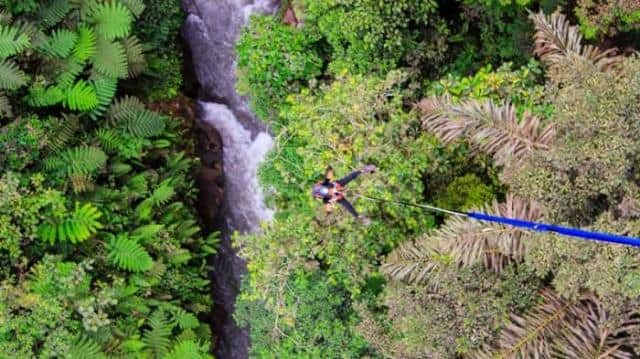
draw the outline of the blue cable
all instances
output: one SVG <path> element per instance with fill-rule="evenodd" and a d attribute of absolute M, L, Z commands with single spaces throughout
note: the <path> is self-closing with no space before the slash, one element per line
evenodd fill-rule
<path fill-rule="evenodd" d="M 583 239 L 608 242 L 640 247 L 640 238 L 636 238 L 617 235 L 599 232 L 595 232 L 549 224 L 521 220 L 489 215 L 476 212 L 466 212 L 465 214 L 469 217 L 479 220 L 500 223 L 516 227 L 525 228 L 542 232 L 553 232 L 567 236 L 577 237 Z"/>
<path fill-rule="evenodd" d="M 499 223 L 515 227 L 519 227 L 542 232 L 552 232 L 567 236 L 575 237 L 590 240 L 607 242 L 627 245 L 636 247 L 640 247 L 640 238 L 629 237 L 606 233 L 589 231 L 550 224 L 541 223 L 490 215 L 477 212 L 462 212 L 450 210 L 428 205 L 411 203 L 407 202 L 383 199 L 359 194 L 356 196 L 380 202 L 394 203 L 406 206 L 411 206 L 442 213 L 473 218 L 478 220 Z"/>

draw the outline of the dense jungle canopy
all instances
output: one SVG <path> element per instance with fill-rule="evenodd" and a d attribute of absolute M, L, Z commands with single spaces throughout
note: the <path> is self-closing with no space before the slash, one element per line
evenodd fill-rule
<path fill-rule="evenodd" d="M 276 143 L 258 172 L 266 203 L 276 214 L 258 233 L 233 236 L 235 247 L 248 264 L 234 317 L 239 326 L 249 328 L 251 358 L 640 358 L 640 248 L 580 240 L 434 213 L 395 203 L 368 200 L 362 196 L 481 212 L 640 238 L 640 57 L 640 3 L 628 0 L 282 0 L 277 15 L 253 15 L 237 41 L 237 91 L 248 98 L 252 111 L 269 126 Z M 0 0 L 0 358 L 212 358 L 216 339 L 210 259 L 218 250 L 219 235 L 198 211 L 198 194 L 203 192 L 195 113 L 197 89 L 180 29 L 186 18 L 179 0 Z M 330 164 L 339 176 L 370 163 L 380 170 L 350 182 L 346 196 L 372 223 L 364 226 L 338 206 L 331 214 L 309 192 Z"/>

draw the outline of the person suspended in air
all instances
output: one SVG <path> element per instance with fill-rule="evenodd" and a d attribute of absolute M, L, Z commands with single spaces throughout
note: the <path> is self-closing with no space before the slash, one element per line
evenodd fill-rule
<path fill-rule="evenodd" d="M 324 180 L 319 182 L 313 186 L 312 193 L 313 197 L 317 199 L 321 199 L 325 205 L 325 209 L 327 213 L 331 213 L 335 203 L 339 203 L 341 205 L 352 215 L 358 220 L 364 224 L 370 224 L 370 220 L 366 217 L 358 213 L 350 202 L 345 197 L 344 190 L 346 185 L 363 173 L 370 173 L 377 170 L 376 166 L 372 165 L 368 165 L 360 169 L 352 172 L 346 176 L 336 181 L 333 180 L 333 170 L 331 166 L 328 167 L 326 171 Z"/>

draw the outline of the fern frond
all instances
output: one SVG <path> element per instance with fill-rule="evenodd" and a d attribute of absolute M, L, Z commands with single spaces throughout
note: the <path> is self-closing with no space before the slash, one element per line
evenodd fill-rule
<path fill-rule="evenodd" d="M 508 104 L 499 107 L 489 100 L 485 101 L 468 100 L 459 104 L 454 104 L 443 102 L 433 105 L 438 100 L 433 98 L 421 101 L 418 106 L 423 112 L 423 127 L 437 136 L 445 143 L 450 143 L 461 137 L 465 137 L 476 149 L 492 156 L 498 164 L 503 164 L 510 159 L 522 160 L 537 149 L 548 149 L 555 136 L 555 130 L 552 123 L 541 129 L 539 118 L 526 114 L 520 122 L 517 117 L 515 106 Z"/>
<path fill-rule="evenodd" d="M 60 165 L 64 167 L 63 169 L 69 176 L 91 174 L 106 164 L 107 158 L 106 154 L 100 149 L 96 147 L 82 146 L 68 149 L 59 156 L 60 161 Z"/>
<path fill-rule="evenodd" d="M 201 359 L 210 358 L 210 356 L 206 353 L 206 349 L 204 349 L 198 344 L 195 341 L 190 340 L 186 341 L 182 341 L 173 347 L 172 351 L 164 359 L 180 359 L 184 358 L 197 359 Z"/>
<path fill-rule="evenodd" d="M 543 302 L 523 316 L 512 315 L 512 323 L 506 326 L 502 331 L 498 342 L 499 350 L 494 354 L 494 358 L 508 358 L 516 356 L 524 358 L 531 357 L 551 357 L 552 343 L 561 332 L 573 326 L 577 318 L 584 316 L 584 305 L 581 301 L 584 297 L 577 300 L 564 300 L 552 291 L 546 289 L 541 292 Z"/>
<path fill-rule="evenodd" d="M 163 133 L 165 128 L 165 123 L 163 117 L 159 114 L 155 112 L 143 109 L 134 116 L 125 119 L 117 125 L 127 133 L 139 138 L 147 138 L 159 135 Z"/>
<path fill-rule="evenodd" d="M 553 348 L 553 358 L 577 359 L 586 358 L 603 358 L 630 359 L 636 357 L 627 349 L 636 347 L 640 344 L 640 340 L 636 337 L 629 337 L 629 333 L 636 332 L 640 327 L 640 320 L 632 319 L 630 315 L 615 320 L 608 314 L 599 300 L 594 296 L 586 304 L 584 309 L 585 315 L 579 318 L 576 324 L 568 328 L 562 332 Z"/>
<path fill-rule="evenodd" d="M 18 32 L 18 28 L 12 27 L 13 26 L 0 25 L 0 60 L 20 53 L 31 45 L 30 38 L 26 34 Z"/>
<path fill-rule="evenodd" d="M 97 34 L 109 40 L 113 40 L 117 38 L 125 37 L 130 33 L 133 16 L 130 10 L 118 1 L 108 2 L 100 3 L 91 10 L 91 20 L 94 24 Z"/>
<path fill-rule="evenodd" d="M 116 151 L 119 147 L 123 145 L 122 138 L 117 134 L 113 131 L 101 128 L 96 131 L 96 135 L 100 142 L 101 147 L 109 151 Z"/>
<path fill-rule="evenodd" d="M 172 185 L 171 179 L 167 179 L 160 183 L 154 190 L 150 198 L 150 200 L 155 207 L 161 206 L 165 204 L 172 198 L 175 193 L 175 189 Z"/>
<path fill-rule="evenodd" d="M 126 96 L 118 100 L 117 100 L 111 105 L 107 116 L 111 124 L 115 124 L 124 120 L 128 118 L 134 117 L 141 111 L 145 109 L 145 106 L 137 97 Z"/>
<path fill-rule="evenodd" d="M 0 24 L 3 25 L 10 25 L 13 21 L 13 15 L 8 11 L 4 9 L 0 9 Z"/>
<path fill-rule="evenodd" d="M 48 39 L 44 32 L 40 29 L 36 23 L 22 19 L 18 19 L 13 25 L 17 30 L 18 28 L 18 33 L 23 34 L 30 38 L 31 47 L 38 48 L 44 45 Z"/>
<path fill-rule="evenodd" d="M 74 342 L 65 357 L 69 359 L 105 359 L 106 357 L 103 353 L 99 345 L 89 338 L 85 336 L 81 336 Z"/>
<path fill-rule="evenodd" d="M 56 57 L 61 58 L 65 58 L 69 55 L 76 44 L 78 38 L 78 34 L 69 30 L 65 29 L 55 29 L 52 33 L 48 39 L 48 41 L 42 46 L 40 48 L 45 54 Z"/>
<path fill-rule="evenodd" d="M 144 71 L 146 66 L 146 62 L 144 56 L 144 51 L 142 45 L 139 41 L 137 37 L 133 36 L 122 39 L 122 44 L 124 48 L 126 55 L 128 64 L 129 72 L 129 78 L 133 78 L 137 76 Z"/>
<path fill-rule="evenodd" d="M 158 224 L 151 224 L 145 225 L 140 227 L 133 231 L 132 236 L 143 242 L 145 242 L 155 237 L 164 229 L 164 225 Z"/>
<path fill-rule="evenodd" d="M 590 45 L 582 46 L 582 36 L 577 26 L 571 26 L 569 22 L 563 14 L 556 12 L 548 16 L 541 11 L 538 14 L 529 14 L 535 26 L 536 32 L 534 36 L 535 44 L 534 54 L 539 57 L 547 66 L 552 67 L 562 63 L 564 59 L 572 55 L 577 55 L 593 63 L 599 68 L 604 70 L 610 68 L 621 61 L 623 57 L 617 56 L 612 56 L 613 50 L 602 51 L 596 47 Z"/>
<path fill-rule="evenodd" d="M 88 115 L 94 120 L 103 115 L 109 105 L 112 101 L 117 89 L 117 79 L 102 77 L 96 79 L 91 82 L 98 98 L 98 106 Z"/>
<path fill-rule="evenodd" d="M 136 18 L 140 16 L 144 11 L 146 6 L 145 5 L 143 1 L 144 0 L 120 0 L 123 5 L 125 5 Z"/>
<path fill-rule="evenodd" d="M 59 22 L 64 18 L 71 8 L 68 0 L 51 0 L 45 4 L 40 7 L 38 15 L 40 19 L 40 23 L 45 27 L 51 27 L 55 25 Z"/>
<path fill-rule="evenodd" d="M 134 272 L 141 272 L 150 270 L 153 265 L 153 260 L 147 251 L 136 241 L 130 238 L 126 235 L 121 234 L 117 236 L 113 236 L 107 245 L 108 255 L 111 262 L 121 269 Z"/>
<path fill-rule="evenodd" d="M 116 78 L 125 78 L 128 76 L 127 57 L 123 46 L 118 42 L 114 42 L 98 36 L 96 43 L 96 51 L 94 56 L 92 62 L 97 71 L 98 71 L 107 77 Z"/>
<path fill-rule="evenodd" d="M 27 84 L 27 75 L 21 70 L 18 67 L 13 61 L 6 59 L 0 61 L 0 89 L 10 90 L 14 90 Z"/>
<path fill-rule="evenodd" d="M 161 358 L 165 356 L 170 351 L 170 338 L 172 334 L 173 325 L 167 318 L 164 312 L 160 310 L 158 310 L 153 313 L 149 319 L 149 323 L 150 329 L 146 330 L 143 335 L 143 340 L 144 342 L 150 350 L 154 357 Z"/>
<path fill-rule="evenodd" d="M 58 86 L 62 89 L 66 88 L 70 88 L 74 83 L 79 74 L 84 70 L 84 64 L 79 60 L 74 57 L 68 57 L 64 62 L 64 69 L 56 79 Z"/>
<path fill-rule="evenodd" d="M 95 108 L 99 105 L 99 100 L 97 95 L 95 92 L 94 87 L 88 84 L 83 80 L 79 80 L 75 85 L 67 90 L 63 99 L 63 106 L 72 110 L 85 111 L 89 111 Z"/>
<path fill-rule="evenodd" d="M 50 150 L 55 153 L 59 152 L 65 148 L 69 142 L 73 139 L 76 132 L 80 126 L 80 122 L 77 116 L 71 115 L 63 114 L 64 120 L 62 121 L 58 121 L 57 125 L 50 131 L 51 135 L 48 138 L 47 145 Z"/>
<path fill-rule="evenodd" d="M 78 39 L 75 46 L 73 50 L 73 56 L 79 60 L 83 62 L 91 58 L 95 55 L 96 51 L 96 46 L 97 38 L 93 29 L 84 25 L 80 25 L 78 29 Z"/>
<path fill-rule="evenodd" d="M 71 183 L 72 189 L 76 194 L 82 193 L 95 190 L 95 185 L 90 175 L 86 174 L 79 174 L 75 175 L 71 175 L 69 178 L 69 182 Z"/>
<path fill-rule="evenodd" d="M 91 237 L 98 229 L 102 228 L 102 224 L 98 220 L 102 215 L 96 207 L 89 203 L 87 203 L 82 206 L 76 201 L 75 210 L 72 216 L 58 223 L 45 223 L 40 225 L 38 232 L 40 239 L 48 241 L 52 244 L 56 241 L 69 241 L 74 244 L 85 240 Z"/>
<path fill-rule="evenodd" d="M 9 98 L 2 92 L 0 92 L 0 118 L 9 118 L 13 117 L 12 107 Z"/>
<path fill-rule="evenodd" d="M 29 105 L 35 107 L 45 107 L 54 105 L 62 102 L 65 96 L 64 92 L 60 88 L 56 86 L 52 86 L 48 88 L 45 88 L 40 85 L 38 85 L 31 88 L 29 94 L 26 99 Z"/>
<path fill-rule="evenodd" d="M 124 132 L 138 138 L 146 138 L 159 135 L 164 132 L 165 124 L 163 117 L 157 113 L 146 109 L 141 101 L 136 98 L 126 96 L 120 100 L 115 102 L 110 108 L 108 116 L 112 125 L 120 129 Z"/>

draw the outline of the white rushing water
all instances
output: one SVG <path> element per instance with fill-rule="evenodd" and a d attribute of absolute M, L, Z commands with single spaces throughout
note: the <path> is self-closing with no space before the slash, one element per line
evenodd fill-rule
<path fill-rule="evenodd" d="M 236 92 L 235 86 L 237 81 L 235 44 L 242 28 L 246 24 L 251 14 L 274 14 L 279 4 L 279 0 L 182 0 L 188 15 L 182 33 L 191 50 L 193 69 L 201 89 L 199 117 L 201 121 L 215 128 L 219 133 L 223 143 L 224 197 L 221 212 L 224 216 L 222 226 L 223 233 L 218 252 L 212 259 L 213 271 L 211 279 L 214 304 L 213 313 L 213 328 L 216 336 L 215 353 L 217 358 L 248 359 L 249 339 L 248 328 L 239 328 L 233 318 L 236 297 L 240 290 L 242 277 L 246 272 L 246 262 L 237 256 L 231 245 L 230 234 L 234 231 L 249 233 L 259 230 L 260 222 L 272 220 L 273 212 L 265 206 L 263 194 L 258 182 L 257 173 L 260 163 L 273 146 L 273 138 L 267 133 L 267 128 L 250 110 L 246 100 Z"/>
<path fill-rule="evenodd" d="M 273 147 L 273 139 L 267 132 L 259 132 L 252 139 L 252 133 L 241 124 L 226 105 L 214 103 L 202 103 L 202 114 L 201 119 L 214 127 L 220 134 L 223 141 L 223 157 L 225 180 L 225 202 L 233 205 L 226 208 L 225 219 L 227 228 L 247 232 L 254 232 L 258 230 L 260 222 L 272 220 L 273 211 L 267 208 L 264 203 L 263 193 L 258 181 L 257 173 L 260 164 L 267 154 Z"/>

